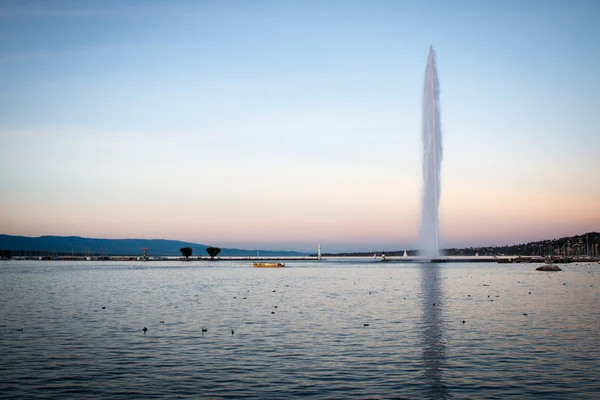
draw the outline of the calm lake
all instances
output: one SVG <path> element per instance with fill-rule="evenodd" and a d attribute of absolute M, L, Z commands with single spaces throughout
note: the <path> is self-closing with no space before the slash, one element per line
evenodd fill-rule
<path fill-rule="evenodd" d="M 535 272 L 535 264 L 417 264 L 381 263 L 366 259 L 334 259 L 317 262 L 306 261 L 288 262 L 285 269 L 253 269 L 249 261 L 182 262 L 0 261 L 0 397 L 15 399 L 54 398 L 297 398 L 457 398 L 598 398 L 600 391 L 600 265 L 562 264 L 563 272 Z"/>

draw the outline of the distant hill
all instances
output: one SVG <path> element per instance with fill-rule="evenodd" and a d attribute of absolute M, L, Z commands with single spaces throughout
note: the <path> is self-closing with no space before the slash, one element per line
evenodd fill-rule
<path fill-rule="evenodd" d="M 443 250 L 445 255 L 476 255 L 474 254 L 494 256 L 507 255 L 530 256 L 536 255 L 540 256 L 561 255 L 579 256 L 588 254 L 598 257 L 600 249 L 600 233 L 596 232 L 589 232 L 580 235 L 558 238 L 541 240 L 533 242 L 511 245 L 474 247 L 459 249 L 452 248 Z"/>
<path fill-rule="evenodd" d="M 474 256 L 477 254 L 481 256 L 502 256 L 506 255 L 515 256 L 528 256 L 537 255 L 541 256 L 556 255 L 565 255 L 576 256 L 588 254 L 592 256 L 600 256 L 600 233 L 596 232 L 590 232 L 578 235 L 568 237 L 549 239 L 526 243 L 512 245 L 498 246 L 490 246 L 462 248 L 447 248 L 442 250 L 441 253 L 446 256 Z M 381 257 L 382 251 L 371 251 L 369 252 L 324 253 L 323 256 L 372 256 Z M 386 256 L 402 256 L 405 250 L 384 251 Z M 418 250 L 414 249 L 406 249 L 407 255 L 412 256 L 418 255 Z"/>
<path fill-rule="evenodd" d="M 18 255 L 51 253 L 55 254 L 100 255 L 103 247 L 106 255 L 140 255 L 143 248 L 148 248 L 148 256 L 174 256 L 181 255 L 179 249 L 183 247 L 192 247 L 194 256 L 209 256 L 206 252 L 207 245 L 174 240 L 152 239 L 114 239 L 86 238 L 74 236 L 52 236 L 30 237 L 0 234 L 0 249 L 11 251 L 13 255 Z M 257 251 L 231 248 L 221 248 L 220 256 L 256 256 Z M 260 256 L 305 256 L 306 253 L 291 251 L 276 251 L 260 250 Z"/>

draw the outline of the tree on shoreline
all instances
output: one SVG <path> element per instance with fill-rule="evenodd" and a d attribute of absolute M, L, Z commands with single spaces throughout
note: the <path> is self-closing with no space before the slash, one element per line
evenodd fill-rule
<path fill-rule="evenodd" d="M 184 248 L 180 248 L 180 251 L 184 257 L 189 258 L 192 254 L 193 251 L 192 248 L 188 247 L 182 247 Z"/>
<path fill-rule="evenodd" d="M 215 259 L 213 258 L 218 255 L 221 251 L 221 249 L 217 247 L 207 247 L 206 250 L 209 255 L 210 255 L 211 259 Z"/>

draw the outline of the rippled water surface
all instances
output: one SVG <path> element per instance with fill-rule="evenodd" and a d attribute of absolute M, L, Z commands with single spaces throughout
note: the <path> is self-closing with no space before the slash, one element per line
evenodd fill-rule
<path fill-rule="evenodd" d="M 301 397 L 324 398 L 505 398 L 512 395 L 531 398 L 598 398 L 600 386 L 600 265 L 566 265 L 563 272 L 534 272 L 535 265 L 505 265 L 489 263 L 432 265 L 379 263 L 368 260 L 327 260 L 320 262 L 290 262 L 284 269 L 255 269 L 246 261 L 186 262 L 84 262 L 16 261 L 0 263 L 0 397 L 16 399 L 49 398 L 282 398 Z"/>

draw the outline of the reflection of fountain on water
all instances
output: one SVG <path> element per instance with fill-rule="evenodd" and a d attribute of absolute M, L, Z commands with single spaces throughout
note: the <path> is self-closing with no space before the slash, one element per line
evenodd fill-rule
<path fill-rule="evenodd" d="M 427 381 L 427 389 L 425 394 L 426 398 L 437 399 L 446 399 L 451 397 L 448 388 L 443 380 L 443 372 L 447 368 L 446 357 L 445 339 L 444 338 L 445 326 L 443 318 L 443 308 L 444 302 L 440 285 L 441 280 L 438 275 L 439 275 L 440 266 L 434 262 L 430 264 L 423 264 L 420 270 L 421 275 L 422 309 L 421 325 L 422 355 L 422 359 L 425 370 L 424 375 Z"/>
<path fill-rule="evenodd" d="M 425 76 L 423 101 L 422 130 L 423 156 L 423 183 L 422 214 L 420 238 L 421 242 L 420 255 L 430 260 L 439 257 L 439 237 L 438 214 L 440 195 L 440 168 L 442 157 L 441 126 L 439 104 L 439 85 L 433 48 L 430 48 Z"/>

